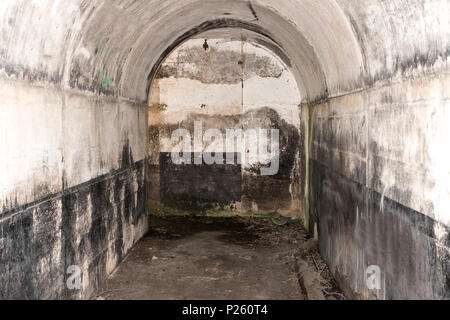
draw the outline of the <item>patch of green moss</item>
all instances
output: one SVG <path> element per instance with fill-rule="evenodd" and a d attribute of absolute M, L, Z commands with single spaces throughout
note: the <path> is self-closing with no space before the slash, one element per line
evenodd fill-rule
<path fill-rule="evenodd" d="M 159 103 L 161 104 L 153 104 L 149 106 L 150 111 L 156 111 L 160 112 L 167 111 L 168 105 L 163 103 Z"/>

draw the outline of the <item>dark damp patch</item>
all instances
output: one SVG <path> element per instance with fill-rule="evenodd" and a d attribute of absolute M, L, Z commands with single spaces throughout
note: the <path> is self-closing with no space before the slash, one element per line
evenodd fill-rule
<path fill-rule="evenodd" d="M 446 289 L 449 293 L 450 291 L 450 269 L 448 272 L 447 270 L 446 283 L 445 281 L 446 285 Z M 450 264 L 450 260 L 449 260 L 447 265 Z"/>
<path fill-rule="evenodd" d="M 297 165 L 297 159 L 299 156 L 301 143 L 299 130 L 294 126 L 281 119 L 278 113 L 271 108 L 266 107 L 260 109 L 248 112 L 243 116 L 243 127 L 248 128 L 275 129 L 279 130 L 280 138 L 280 146 L 279 169 L 276 175 L 270 176 L 264 176 L 260 175 L 261 165 L 254 166 L 243 171 L 243 206 L 248 209 L 252 209 L 252 203 L 257 203 L 259 211 L 275 211 L 283 209 L 288 209 L 291 207 L 293 196 L 291 188 L 295 183 L 295 174 L 298 170 Z"/>
<path fill-rule="evenodd" d="M 148 188 L 148 186 L 146 179 L 146 168 L 148 168 L 148 164 L 146 160 L 136 164 L 136 178 L 138 186 L 137 195 L 137 202 L 136 207 L 134 211 L 133 218 L 133 226 L 137 226 L 143 217 L 147 215 Z"/>
<path fill-rule="evenodd" d="M 123 215 L 121 194 L 124 187 L 124 178 L 120 176 L 116 176 L 114 180 L 114 193 L 113 195 L 116 206 L 115 215 L 116 224 L 115 237 L 116 241 L 114 243 L 114 247 L 118 262 L 124 258 L 123 226 L 122 213 Z"/>
<path fill-rule="evenodd" d="M 31 299 L 35 296 L 36 290 L 33 286 L 33 276 L 36 271 L 35 265 L 38 260 L 33 249 L 39 249 L 36 245 L 34 230 L 34 221 L 33 217 L 35 209 L 31 208 L 19 216 L 17 215 L 7 220 L 3 220 L 0 224 L 2 231 L 2 237 L 1 242 L 3 242 L 2 259 L 7 267 L 6 270 L 7 277 L 0 277 L 4 282 L 0 284 L 0 291 L 7 295 L 0 298 L 5 299 Z M 22 287 L 23 285 L 23 290 L 17 290 Z"/>
<path fill-rule="evenodd" d="M 58 85 L 62 82 L 63 75 L 61 69 L 53 73 L 49 73 L 44 71 L 34 70 L 10 63 L 4 59 L 0 57 L 0 70 L 4 70 L 4 71 L 8 77 L 14 77 L 18 79 L 25 80 L 31 83 L 42 82 L 46 82 Z"/>
<path fill-rule="evenodd" d="M 363 79 L 367 86 L 373 86 L 376 82 L 385 80 L 390 79 L 396 75 L 399 71 L 402 75 L 403 74 L 410 70 L 417 70 L 421 67 L 425 67 L 430 68 L 440 59 L 444 61 L 450 56 L 448 51 L 441 55 L 435 50 L 431 50 L 425 54 L 421 53 L 417 53 L 413 56 L 409 58 L 404 60 L 399 57 L 397 57 L 395 66 L 391 72 L 386 69 L 372 76 L 367 76 Z"/>
<path fill-rule="evenodd" d="M 147 150 L 149 150 L 149 158 L 148 160 L 149 164 L 154 164 L 159 162 L 160 139 L 160 126 L 150 125 L 147 132 L 148 132 L 148 136 L 147 143 L 148 147 Z"/>
<path fill-rule="evenodd" d="M 72 188 L 67 189 L 63 192 L 16 209 L 3 215 L 0 221 L 0 243 L 2 247 L 0 251 L 0 299 L 72 299 L 89 298 L 92 293 L 103 285 L 107 276 L 106 265 L 108 250 L 113 249 L 116 254 L 113 258 L 117 263 L 121 261 L 126 253 L 124 249 L 123 229 L 141 223 L 146 217 L 146 209 L 145 162 L 141 161 L 129 166 Z M 84 292 L 70 290 L 66 288 L 65 283 L 69 276 L 66 272 L 68 267 L 73 265 L 84 266 L 85 261 L 89 261 L 89 288 Z M 44 268 L 40 265 L 43 259 L 48 262 Z M 8 271 L 2 268 L 8 264 Z M 133 196 L 137 193 L 137 203 Z M 61 252 L 55 254 L 57 247 Z M 135 190 L 135 181 L 137 181 L 137 190 Z M 130 210 L 127 214 L 124 208 Z"/>
<path fill-rule="evenodd" d="M 134 163 L 133 158 L 132 150 L 130 146 L 129 142 L 128 140 L 124 146 L 123 145 L 121 160 L 121 167 L 124 168 L 130 167 L 133 163 Z"/>
<path fill-rule="evenodd" d="M 358 88 L 365 85 L 370 87 L 374 85 L 376 82 L 391 79 L 398 72 L 404 73 L 409 70 L 416 69 L 421 66 L 428 67 L 433 66 L 441 57 L 444 62 L 449 55 L 450 49 L 447 48 L 445 51 L 440 54 L 438 49 L 434 48 L 422 53 L 416 53 L 411 57 L 406 59 L 402 59 L 397 55 L 395 65 L 392 71 L 387 70 L 388 66 L 385 66 L 385 69 L 372 76 L 367 76 L 361 75 L 361 81 L 357 81 L 354 87 Z M 357 37 L 359 46 L 364 57 L 364 69 L 368 72 L 370 68 L 369 62 L 368 49 L 365 44 L 367 43 L 365 36 L 369 33 L 365 26 L 360 27 L 357 22 L 353 19 L 352 14 L 347 14 L 347 18 L 348 18 L 355 35 Z M 383 57 L 378 57 L 383 59 Z"/>
<path fill-rule="evenodd" d="M 337 266 L 337 271 L 346 278 L 350 287 L 366 288 L 363 278 L 356 276 L 360 272 L 364 272 L 369 265 L 383 266 L 383 276 L 387 284 L 382 295 L 388 299 L 450 299 L 450 292 L 446 282 L 450 275 L 449 260 L 450 236 L 441 240 L 435 233 L 436 228 L 442 230 L 449 236 L 450 228 L 425 215 L 388 198 L 348 178 L 313 160 L 312 165 L 312 201 L 310 230 L 314 230 L 314 223 L 318 225 L 320 249 L 327 263 Z M 366 265 L 356 269 L 357 253 L 362 251 L 365 255 Z M 417 266 L 427 266 L 425 275 Z M 403 277 L 397 277 L 401 273 Z"/>
<path fill-rule="evenodd" d="M 301 136 L 298 128 L 284 121 L 275 110 L 265 107 L 242 115 L 226 116 L 213 116 L 194 114 L 190 114 L 187 120 L 176 124 L 163 125 L 159 129 L 159 134 L 163 137 L 170 137 L 173 131 L 179 129 L 186 129 L 194 137 L 194 121 L 202 121 L 204 131 L 211 127 L 221 129 L 225 138 L 225 129 L 242 129 L 245 133 L 247 129 L 257 128 L 268 129 L 278 129 L 280 133 L 280 165 L 277 174 L 273 176 L 261 176 L 262 166 L 256 165 L 247 169 L 229 167 L 219 170 L 220 167 L 203 165 L 198 168 L 192 165 L 176 166 L 170 162 L 170 154 L 161 153 L 159 172 L 162 202 L 169 206 L 181 209 L 192 208 L 191 212 L 200 213 L 210 210 L 233 207 L 235 202 L 241 201 L 245 210 L 251 210 L 254 203 L 258 204 L 258 210 L 270 212 L 291 208 L 292 200 L 302 198 L 300 177 L 304 175 L 304 164 L 298 162 L 303 153 Z M 217 178 L 217 182 L 209 184 L 209 189 L 206 183 Z M 222 193 L 229 192 L 230 198 L 226 198 Z M 155 195 L 152 199 L 159 200 Z M 157 164 L 154 169 L 158 169 Z"/>
<path fill-rule="evenodd" d="M 242 61 L 243 57 L 241 52 L 229 50 L 219 50 L 213 47 L 206 53 L 203 48 L 198 47 L 194 48 L 181 48 L 177 57 L 177 61 L 173 64 L 163 64 L 157 74 L 155 78 L 160 79 L 173 77 L 178 78 L 184 78 L 201 81 L 202 83 L 215 84 L 237 84 L 249 79 L 256 75 L 263 78 L 279 78 L 283 75 L 284 68 L 270 58 L 247 53 L 244 54 L 245 63 L 244 74 L 242 67 Z M 191 67 L 195 64 L 195 68 Z"/>
<path fill-rule="evenodd" d="M 80 63 L 78 61 L 74 61 L 72 65 L 71 64 L 69 83 L 70 87 L 79 89 L 79 90 L 92 92 L 94 93 L 103 94 L 107 96 L 115 96 L 117 92 L 117 87 L 113 84 L 119 83 L 122 71 L 119 67 L 120 71 L 116 78 L 109 77 L 101 71 L 94 72 L 84 70 Z"/>
<path fill-rule="evenodd" d="M 59 238 L 54 229 L 56 223 L 59 215 L 57 213 L 58 201 L 53 199 L 39 205 L 31 207 L 6 219 L 2 219 L 0 223 L 0 243 L 1 247 L 0 254 L 0 299 L 4 300 L 9 299 L 36 299 L 43 296 L 46 292 L 51 284 L 52 279 L 50 274 L 41 273 L 37 279 L 35 275 L 40 272 L 39 265 L 42 256 L 47 256 L 52 254 L 57 247 Z M 55 271 L 54 267 L 51 271 Z"/>
<path fill-rule="evenodd" d="M 204 163 L 200 164 L 194 164 L 194 159 L 199 155 L 192 153 L 191 156 L 192 164 L 179 165 L 172 162 L 170 153 L 161 153 L 160 160 L 160 183 L 161 201 L 164 205 L 169 207 L 183 210 L 194 214 L 198 213 L 203 214 L 208 210 L 221 209 L 232 206 L 241 199 L 241 187 L 242 183 L 241 166 L 237 164 L 209 165 Z M 238 154 L 231 154 L 236 161 L 240 155 Z M 226 159 L 229 156 L 224 154 L 222 159 Z"/>
<path fill-rule="evenodd" d="M 152 217 L 149 221 L 149 232 L 146 238 L 158 236 L 158 238 L 165 239 L 178 239 L 192 236 L 193 235 L 206 232 L 211 232 L 224 231 L 225 233 L 221 238 L 225 241 L 238 244 L 245 242 L 253 242 L 260 238 L 260 234 L 254 231 L 255 229 L 249 227 L 253 225 L 253 220 L 249 219 L 198 217 Z"/>

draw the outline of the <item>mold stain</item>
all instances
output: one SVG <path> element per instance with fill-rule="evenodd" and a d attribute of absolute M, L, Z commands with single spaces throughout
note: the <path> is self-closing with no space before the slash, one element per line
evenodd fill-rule
<path fill-rule="evenodd" d="M 147 222 L 146 210 L 147 193 L 145 183 L 145 161 L 133 162 L 131 147 L 126 143 L 122 158 L 123 168 L 92 180 L 81 185 L 66 189 L 62 192 L 16 209 L 13 213 L 8 213 L 0 219 L 0 244 L 2 248 L 0 255 L 0 272 L 5 259 L 8 259 L 9 270 L 6 278 L 0 275 L 0 299 L 78 299 L 89 298 L 93 293 L 101 288 L 108 275 L 107 264 L 119 264 L 131 246 L 125 242 L 124 234 L 131 235 L 134 244 L 143 233 Z M 68 290 L 64 285 L 67 278 L 65 271 L 71 265 L 79 265 L 82 269 L 85 287 L 80 291 Z M 42 260 L 47 262 L 45 268 L 42 267 Z M 39 279 L 32 276 L 39 273 Z M 11 259 L 13 255 L 18 258 Z"/>
<path fill-rule="evenodd" d="M 243 75 L 244 63 L 242 59 L 242 53 L 232 50 L 228 51 L 211 48 L 208 44 L 208 58 L 204 57 L 206 49 L 197 47 L 189 48 L 182 47 L 176 51 L 176 60 L 172 63 L 167 63 L 163 64 L 156 75 L 156 79 L 163 79 L 172 77 L 176 79 L 182 78 L 196 80 L 206 84 L 238 84 L 249 79 L 255 75 L 262 78 L 280 78 L 285 70 L 266 56 L 262 57 L 255 54 L 245 54 L 245 67 Z M 215 66 L 214 72 L 211 72 L 211 65 Z M 197 66 L 194 68 L 190 67 L 193 65 Z"/>

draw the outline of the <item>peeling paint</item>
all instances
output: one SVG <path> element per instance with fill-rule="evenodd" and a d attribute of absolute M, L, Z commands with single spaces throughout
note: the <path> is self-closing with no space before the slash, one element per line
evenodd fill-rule
<path fill-rule="evenodd" d="M 155 81 L 150 96 L 150 105 L 159 105 L 162 101 L 168 108 L 162 112 L 155 110 L 150 113 L 150 130 L 158 141 L 152 146 L 157 145 L 160 149 L 151 148 L 150 158 L 154 159 L 151 170 L 158 170 L 154 167 L 160 153 L 165 163 L 160 172 L 163 196 L 157 196 L 152 201 L 162 198 L 166 203 L 170 197 L 170 206 L 178 205 L 174 199 L 179 199 L 178 207 L 188 208 L 195 207 L 202 214 L 205 210 L 221 210 L 267 212 L 280 212 L 287 215 L 298 216 L 299 199 L 298 162 L 300 139 L 300 117 L 298 113 L 298 105 L 301 99 L 294 79 L 278 57 L 268 50 L 240 41 L 221 39 L 207 39 L 209 51 L 205 52 L 203 46 L 205 39 L 200 38 L 188 41 L 172 53 L 164 63 Z M 245 130 L 256 128 L 280 130 L 280 144 L 282 152 L 278 174 L 272 177 L 258 177 L 262 164 L 251 165 L 243 155 L 243 163 L 242 167 L 219 168 L 204 166 L 188 168 L 180 168 L 178 175 L 176 168 L 169 165 L 164 155 L 171 152 L 171 133 L 176 129 L 185 128 L 194 137 L 194 121 L 202 121 L 205 130 L 215 128 L 224 133 L 228 129 L 241 129 Z M 205 201 L 203 205 L 200 199 L 204 197 L 222 199 L 222 190 L 236 190 L 234 183 L 238 183 L 239 194 L 231 192 L 234 196 L 228 203 Z M 225 152 L 219 148 L 224 142 L 206 146 L 202 151 L 195 148 L 194 152 Z M 192 176 L 191 182 L 185 185 L 192 189 L 192 194 L 188 189 L 182 190 L 176 187 L 185 176 Z M 228 151 L 244 155 L 248 152 L 243 145 Z M 203 185 L 211 179 L 222 183 L 215 187 Z M 203 186 L 204 193 L 194 192 L 193 180 L 199 189 Z M 175 191 L 179 194 L 170 194 L 169 190 Z M 212 177 L 206 177 L 209 171 Z M 155 184 L 152 188 L 160 188 Z M 202 176 L 199 180 L 193 178 Z M 226 175 L 223 171 L 231 173 Z"/>

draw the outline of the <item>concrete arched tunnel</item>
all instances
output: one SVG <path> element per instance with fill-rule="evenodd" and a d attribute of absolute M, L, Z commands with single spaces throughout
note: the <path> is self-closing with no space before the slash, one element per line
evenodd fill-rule
<path fill-rule="evenodd" d="M 218 216 L 229 227 L 243 215 L 266 216 L 276 213 L 279 221 L 301 221 L 304 226 L 293 224 L 288 230 L 304 230 L 316 241 L 321 256 L 347 298 L 376 299 L 450 299 L 450 83 L 449 4 L 447 0 L 358 1 L 354 0 L 164 0 L 4 0 L 0 1 L 0 128 L 2 145 L 0 159 L 0 299 L 89 299 L 99 293 L 115 270 L 149 231 L 156 233 L 152 222 L 184 213 L 184 217 L 171 218 L 181 225 L 193 215 Z M 261 127 L 279 131 L 279 168 L 272 177 L 259 174 L 267 164 L 238 159 L 259 143 L 248 139 L 232 151 L 232 163 L 205 165 L 200 156 L 220 154 L 226 144 L 216 140 L 229 129 L 255 129 Z M 171 159 L 171 134 L 177 130 L 194 141 L 182 165 Z M 199 123 L 216 139 L 205 146 L 195 143 Z M 71 271 L 78 270 L 81 276 L 79 291 L 67 286 Z M 378 273 L 378 280 L 370 284 L 370 272 Z"/>

